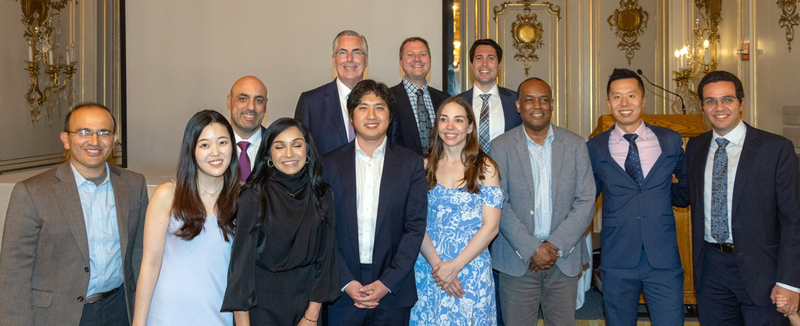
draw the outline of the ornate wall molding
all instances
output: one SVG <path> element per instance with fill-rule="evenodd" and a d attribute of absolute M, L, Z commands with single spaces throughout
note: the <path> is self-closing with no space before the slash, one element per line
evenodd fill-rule
<path fill-rule="evenodd" d="M 615 35 L 620 38 L 620 42 L 617 47 L 621 50 L 625 51 L 629 66 L 630 65 L 635 51 L 640 49 L 640 45 L 637 38 L 643 34 L 649 19 L 649 13 L 643 10 L 637 0 L 620 0 L 620 8 L 614 10 L 614 14 L 608 17 L 608 22 L 612 30 L 616 27 Z"/>
<path fill-rule="evenodd" d="M 781 18 L 779 20 L 779 26 L 786 29 L 786 38 L 788 46 L 789 52 L 791 52 L 791 43 L 794 37 L 794 26 L 800 25 L 800 14 L 797 13 L 798 0 L 779 0 L 776 2 L 780 8 L 782 12 Z"/>
<path fill-rule="evenodd" d="M 536 14 L 531 12 L 531 6 L 538 0 L 521 0 L 517 3 L 523 6 L 523 13 L 517 14 L 516 19 L 511 25 L 512 43 L 517 52 L 514 56 L 516 60 L 522 62 L 526 77 L 529 76 L 529 72 L 533 62 L 537 62 L 539 58 L 536 51 L 545 45 L 543 39 L 544 33 L 544 29 Z M 494 7 L 494 21 L 497 22 L 498 16 L 504 12 L 511 4 L 510 2 L 505 2 L 500 5 Z M 560 20 L 560 6 L 556 6 L 549 2 L 544 2 L 540 5 L 546 5 L 548 10 L 554 14 Z"/>

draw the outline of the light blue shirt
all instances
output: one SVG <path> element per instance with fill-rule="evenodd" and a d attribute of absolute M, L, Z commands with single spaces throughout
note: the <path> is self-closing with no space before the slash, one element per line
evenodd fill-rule
<path fill-rule="evenodd" d="M 119 233 L 113 188 L 111 183 L 108 165 L 106 164 L 106 177 L 99 186 L 86 179 L 70 164 L 77 186 L 87 234 L 90 263 L 90 277 L 87 296 L 97 293 L 101 293 L 110 291 L 121 286 L 123 282 L 123 274 Z"/>
<path fill-rule="evenodd" d="M 552 194 L 551 190 L 552 168 L 552 145 L 554 138 L 552 126 L 548 126 L 548 132 L 543 146 L 536 143 L 525 133 L 527 140 L 527 144 L 532 172 L 534 188 L 534 217 L 535 225 L 534 236 L 540 240 L 545 241 L 549 236 L 551 227 L 552 213 Z"/>

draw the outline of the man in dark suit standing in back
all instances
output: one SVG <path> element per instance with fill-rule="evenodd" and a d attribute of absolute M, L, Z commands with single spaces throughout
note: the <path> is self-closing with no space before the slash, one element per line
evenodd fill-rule
<path fill-rule="evenodd" d="M 298 100 L 295 112 L 295 118 L 304 122 L 309 128 L 320 153 L 324 154 L 353 140 L 355 136 L 353 127 L 349 120 L 346 105 L 348 94 L 357 83 L 364 79 L 364 74 L 368 64 L 368 46 L 366 38 L 362 35 L 352 30 L 346 30 L 339 33 L 333 41 L 333 47 L 332 62 L 338 76 L 331 82 L 309 91 L 303 92 Z"/>
<path fill-rule="evenodd" d="M 255 165 L 259 148 L 261 144 L 261 138 L 267 130 L 261 124 L 266 116 L 267 106 L 267 88 L 261 80 L 253 76 L 246 76 L 237 80 L 233 85 L 227 99 L 227 107 L 229 111 L 229 121 L 233 128 L 236 145 L 239 149 L 239 161 L 241 172 L 241 181 L 246 181 Z"/>
<path fill-rule="evenodd" d="M 440 103 L 449 97 L 449 94 L 440 91 L 428 85 L 426 79 L 431 67 L 430 49 L 426 40 L 419 37 L 411 37 L 402 42 L 399 53 L 399 61 L 404 73 L 404 78 L 399 84 L 391 88 L 396 104 L 397 113 L 391 124 L 391 141 L 424 156 L 428 148 L 430 130 L 434 124 L 435 112 L 438 108 Z"/>
<path fill-rule="evenodd" d="M 754 128 L 741 120 L 744 92 L 741 81 L 734 75 L 725 71 L 716 71 L 707 74 L 698 85 L 698 92 L 706 118 L 714 129 L 688 141 L 686 148 L 686 166 L 690 190 L 689 194 L 692 210 L 692 233 L 694 276 L 700 322 L 704 325 L 788 325 L 790 321 L 781 315 L 797 311 L 800 281 L 800 179 L 796 155 L 791 140 Z M 788 304 L 782 310 L 776 310 L 775 298 L 779 293 L 788 299 Z"/>
<path fill-rule="evenodd" d="M 484 151 L 489 154 L 491 140 L 503 133 L 520 125 L 522 121 L 519 114 L 516 110 L 515 102 L 518 94 L 514 91 L 497 85 L 497 79 L 502 62 L 503 50 L 493 39 L 479 39 L 473 43 L 469 51 L 471 68 L 475 81 L 473 87 L 458 95 L 471 103 L 477 120 L 479 140 Z"/>
<path fill-rule="evenodd" d="M 414 266 L 425 232 L 427 208 L 427 186 L 422 156 L 388 141 L 387 131 L 395 109 L 390 90 L 383 84 L 370 80 L 364 80 L 356 85 L 347 101 L 348 112 L 356 133 L 356 140 L 325 154 L 323 178 L 333 189 L 335 201 L 339 250 L 342 258 L 341 271 L 342 296 L 329 307 L 329 325 L 408 325 L 411 308 L 417 300 Z"/>

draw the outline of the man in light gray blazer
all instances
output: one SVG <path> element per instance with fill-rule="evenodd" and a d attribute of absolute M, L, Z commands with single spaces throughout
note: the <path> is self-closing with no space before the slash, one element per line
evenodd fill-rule
<path fill-rule="evenodd" d="M 505 195 L 499 234 L 491 247 L 493 268 L 500 272 L 498 288 L 504 322 L 509 325 L 536 325 L 540 303 L 543 309 L 545 325 L 575 325 L 575 314 L 578 276 L 589 259 L 583 235 L 591 221 L 595 198 L 595 185 L 586 144 L 583 137 L 549 123 L 552 113 L 552 92 L 548 84 L 539 78 L 530 78 L 519 85 L 516 107 L 524 123 L 493 140 L 491 146 L 492 156 L 498 164 L 501 177 L 501 187 Z"/>
<path fill-rule="evenodd" d="M 0 254 L 0 324 L 6 326 L 29 325 L 130 325 L 129 318 L 133 314 L 135 284 L 142 253 L 142 230 L 148 200 L 145 179 L 142 175 L 105 163 L 117 140 L 115 132 L 116 122 L 108 109 L 97 103 L 80 104 L 67 115 L 61 139 L 70 156 L 68 161 L 50 170 L 18 183 L 13 190 L 7 212 Z"/>

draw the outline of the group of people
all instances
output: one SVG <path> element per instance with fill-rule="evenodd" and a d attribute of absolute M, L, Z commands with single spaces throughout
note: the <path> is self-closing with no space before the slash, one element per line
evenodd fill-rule
<path fill-rule="evenodd" d="M 149 199 L 143 175 L 105 163 L 117 140 L 115 118 L 99 103 L 81 103 L 67 114 L 61 138 L 69 161 L 16 185 L 10 199 L 0 254 L 0 319 L 3 325 L 374 325 L 535 325 L 541 308 L 546 325 L 574 325 L 578 278 L 590 258 L 583 238 L 593 216 L 596 198 L 603 193 L 601 245 L 604 307 L 607 325 L 636 325 L 639 296 L 643 291 L 654 325 L 683 325 L 684 280 L 672 207 L 691 205 L 694 276 L 700 320 L 703 325 L 784 325 L 797 316 L 800 275 L 800 174 L 792 143 L 785 138 L 749 126 L 741 120 L 744 92 L 740 79 L 726 71 L 709 72 L 697 86 L 704 113 L 713 130 L 690 140 L 684 153 L 679 133 L 641 121 L 647 98 L 641 78 L 629 69 L 615 69 L 608 81 L 606 103 L 617 124 L 589 141 L 551 123 L 553 101 L 551 87 L 541 78 L 528 78 L 514 91 L 496 85 L 503 49 L 491 39 L 476 40 L 469 50 L 474 86 L 453 98 L 426 83 L 432 60 L 427 41 L 415 36 L 400 44 L 399 61 L 405 78 L 393 88 L 364 77 L 369 53 L 366 37 L 349 29 L 334 37 L 332 59 L 338 76 L 330 83 L 300 94 L 294 118 L 280 118 L 264 129 L 268 89 L 257 77 L 247 76 L 235 81 L 228 96 L 228 117 L 210 109 L 196 113 L 186 124 L 175 178 L 158 186 Z"/>

